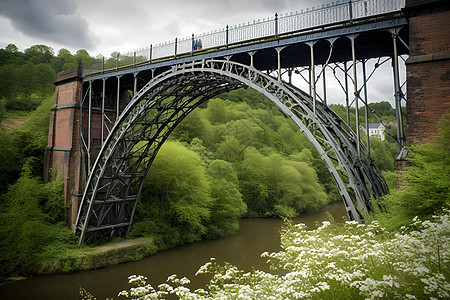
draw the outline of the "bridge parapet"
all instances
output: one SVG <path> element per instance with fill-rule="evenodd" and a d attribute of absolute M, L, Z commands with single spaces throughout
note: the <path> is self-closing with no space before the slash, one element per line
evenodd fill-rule
<path fill-rule="evenodd" d="M 126 66 L 134 66 L 140 64 L 151 63 L 161 59 L 198 53 L 203 53 L 207 50 L 216 51 L 220 49 L 240 46 L 265 40 L 284 38 L 300 34 L 310 33 L 316 30 L 322 31 L 328 28 L 351 25 L 355 22 L 368 18 L 380 19 L 388 13 L 401 13 L 405 0 L 357 0 L 351 1 L 339 0 L 327 4 L 298 11 L 274 16 L 223 28 L 190 37 L 185 37 L 161 43 L 126 53 L 120 54 L 116 57 L 94 61 L 83 69 L 83 76 L 87 75 L 120 68 Z"/>

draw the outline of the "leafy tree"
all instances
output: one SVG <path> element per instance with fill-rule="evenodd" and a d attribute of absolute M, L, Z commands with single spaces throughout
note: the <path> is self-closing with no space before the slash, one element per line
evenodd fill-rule
<path fill-rule="evenodd" d="M 47 225 L 45 221 L 45 214 L 40 210 L 39 203 L 40 199 L 43 198 L 42 185 L 37 179 L 31 177 L 26 173 L 21 176 L 18 182 L 10 187 L 9 192 L 2 196 L 2 202 L 0 220 L 0 250 L 2 254 L 0 257 L 0 273 L 9 273 L 15 271 L 22 271 L 31 268 L 33 262 L 37 260 L 39 254 L 48 240 L 46 235 Z"/>
<path fill-rule="evenodd" d="M 24 59 L 23 57 L 23 53 L 19 51 L 17 46 L 13 44 L 9 43 L 5 48 L 6 49 L 0 49 L 0 66 L 7 64 L 15 65 L 19 65 L 23 63 Z"/>
<path fill-rule="evenodd" d="M 236 232 L 239 226 L 238 220 L 246 211 L 246 206 L 242 199 L 242 195 L 239 191 L 239 183 L 237 173 L 234 169 L 231 163 L 221 160 L 213 160 L 208 168 L 208 173 L 211 178 L 211 194 L 212 202 L 210 206 L 211 214 L 210 220 L 207 222 L 208 230 L 207 237 L 214 237 L 227 235 Z"/>
<path fill-rule="evenodd" d="M 382 120 L 394 117 L 395 119 L 396 114 L 395 109 L 393 109 L 390 103 L 386 101 L 382 101 L 382 102 L 373 103 L 369 103 L 369 108 L 374 111 L 375 115 L 382 119 Z M 370 123 L 376 123 L 371 121 Z"/>
<path fill-rule="evenodd" d="M 56 79 L 56 73 L 49 64 L 40 64 L 36 65 L 36 87 L 34 91 L 39 94 L 40 97 L 42 97 L 53 94 L 54 90 L 54 86 L 53 83 Z"/>
<path fill-rule="evenodd" d="M 407 159 L 410 165 L 402 172 L 401 177 L 404 185 L 399 189 L 384 197 L 382 203 L 386 208 L 386 212 L 379 215 L 381 223 L 391 229 L 397 229 L 401 226 L 408 225 L 416 215 L 421 219 L 425 219 L 430 217 L 438 211 L 447 208 L 450 204 L 450 185 L 448 179 L 450 176 L 450 156 L 449 152 L 450 140 L 450 114 L 446 114 L 441 121 L 440 131 L 436 138 L 434 143 L 429 143 L 413 146 L 410 150 Z"/>
<path fill-rule="evenodd" d="M 54 51 L 51 47 L 44 45 L 34 45 L 29 48 L 25 49 L 24 53 L 27 60 L 29 62 L 33 64 L 45 63 L 48 64 L 50 63 L 54 55 Z"/>
<path fill-rule="evenodd" d="M 58 72 L 73 69 L 77 67 L 78 65 L 76 58 L 72 55 L 70 51 L 64 48 L 63 48 L 58 51 L 58 55 L 52 60 L 52 65 L 55 71 Z"/>
<path fill-rule="evenodd" d="M 396 144 L 385 141 L 382 141 L 375 137 L 370 137 L 370 147 L 371 151 L 370 154 L 376 163 L 380 170 L 385 171 L 395 171 L 395 159 L 397 151 L 397 147 Z"/>
<path fill-rule="evenodd" d="M 18 68 L 18 78 L 17 76 L 18 90 L 20 91 L 20 95 L 25 98 L 30 99 L 34 91 L 38 89 L 38 81 L 37 77 L 38 77 L 37 69 L 36 65 L 29 61 L 23 65 Z"/>
<path fill-rule="evenodd" d="M 210 122 L 204 117 L 204 112 L 200 109 L 196 109 L 190 113 L 188 117 L 176 127 L 174 131 L 171 135 L 171 139 L 175 139 L 184 142 L 190 143 L 195 137 L 203 141 L 211 141 L 213 132 Z"/>
<path fill-rule="evenodd" d="M 230 135 L 231 136 L 227 136 L 225 140 L 219 144 L 219 145 L 216 152 L 216 156 L 221 159 L 231 162 L 236 162 L 234 163 L 241 161 L 243 158 L 245 148 L 235 137 Z"/>
<path fill-rule="evenodd" d="M 5 47 L 5 51 L 12 53 L 15 53 L 19 52 L 18 47 L 14 44 L 11 43 L 9 44 Z"/>
<path fill-rule="evenodd" d="M 225 103 L 223 100 L 215 98 L 216 99 L 213 99 L 209 100 L 208 105 L 206 111 L 206 116 L 209 122 L 214 125 L 217 124 L 221 123 L 225 123 L 228 121 L 227 110 L 225 107 Z"/>
<path fill-rule="evenodd" d="M 92 62 L 92 58 L 86 50 L 82 49 L 76 52 L 74 56 L 76 60 L 77 65 L 80 64 L 82 64 L 86 66 L 90 64 Z"/>
<path fill-rule="evenodd" d="M 7 133 L 2 129 L 0 129 L 0 195 L 7 191 L 8 185 L 13 183 L 17 179 L 17 175 L 20 170 L 20 165 L 17 163 L 19 159 L 19 150 L 14 142 L 12 135 Z"/>
<path fill-rule="evenodd" d="M 268 177 L 270 166 L 270 160 L 259 152 L 258 150 L 250 147 L 245 150 L 244 155 L 244 159 L 240 165 L 238 173 L 239 177 L 240 190 L 248 207 L 248 216 L 262 216 L 267 213 L 269 214 L 273 211 L 274 199 L 269 198 L 269 186 Z"/>
<path fill-rule="evenodd" d="M 200 239 L 201 235 L 205 234 L 207 229 L 204 222 L 210 218 L 209 206 L 211 205 L 210 188 L 206 171 L 198 155 L 177 142 L 167 141 L 159 152 L 154 162 L 143 187 L 140 205 L 136 214 L 136 222 L 132 233 L 137 236 L 148 233 L 163 235 L 168 238 L 162 242 L 170 244 L 192 242 Z"/>
<path fill-rule="evenodd" d="M 316 211 L 321 207 L 328 203 L 328 198 L 323 189 L 318 182 L 317 174 L 311 166 L 304 162 L 287 160 L 276 154 L 272 154 L 270 157 L 273 171 L 270 181 L 272 184 L 271 192 L 272 190 L 278 203 L 284 206 L 293 208 L 297 214 L 308 212 L 308 213 Z"/>
<path fill-rule="evenodd" d="M 18 71 L 16 67 L 10 64 L 6 64 L 2 66 L 0 66 L 0 98 L 10 99 L 10 98 L 14 97 L 18 94 L 19 90 L 17 83 L 19 74 L 18 75 Z"/>
<path fill-rule="evenodd" d="M 227 123 L 227 133 L 235 138 L 241 146 L 245 148 L 250 146 L 258 148 L 262 146 L 261 142 L 263 134 L 263 129 L 255 123 L 246 119 L 241 118 L 241 119 L 231 121 Z"/>

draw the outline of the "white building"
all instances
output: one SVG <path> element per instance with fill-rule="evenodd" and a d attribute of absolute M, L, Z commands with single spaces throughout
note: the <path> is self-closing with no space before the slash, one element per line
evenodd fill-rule
<path fill-rule="evenodd" d="M 385 139 L 385 126 L 381 123 L 377 123 L 375 124 L 368 124 L 369 126 L 369 136 L 373 136 L 376 137 L 382 141 L 386 140 Z M 365 132 L 363 133 L 367 134 L 365 126 L 363 126 L 361 124 L 360 128 Z"/>

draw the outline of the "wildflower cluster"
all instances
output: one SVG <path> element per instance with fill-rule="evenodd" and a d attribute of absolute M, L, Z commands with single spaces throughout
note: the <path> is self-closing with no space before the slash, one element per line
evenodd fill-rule
<path fill-rule="evenodd" d="M 119 294 L 136 299 L 163 299 L 171 293 L 182 299 L 335 299 L 448 299 L 450 295 L 450 228 L 448 209 L 444 215 L 434 217 L 433 221 L 420 221 L 416 219 L 412 227 L 394 235 L 381 228 L 377 223 L 366 225 L 349 222 L 342 224 L 333 224 L 325 222 L 315 230 L 308 230 L 304 224 L 293 225 L 288 222 L 281 235 L 282 251 L 271 253 L 262 253 L 263 258 L 267 256 L 272 272 L 255 271 L 245 272 L 230 264 L 218 265 L 213 259 L 198 270 L 197 274 L 209 273 L 213 275 L 207 289 L 192 291 L 186 286 L 189 282 L 186 278 L 179 279 L 174 274 L 156 290 L 145 282 L 145 278 L 138 276 L 131 276 L 129 282 L 137 286 Z"/>

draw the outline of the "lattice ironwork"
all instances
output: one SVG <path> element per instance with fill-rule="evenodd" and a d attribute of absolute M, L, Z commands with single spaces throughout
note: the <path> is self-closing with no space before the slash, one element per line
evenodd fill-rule
<path fill-rule="evenodd" d="M 126 236 L 130 230 L 136 205 L 143 182 L 159 149 L 173 129 L 197 106 L 221 93 L 244 87 L 249 87 L 266 96 L 286 115 L 290 117 L 316 148 L 336 182 L 350 219 L 360 221 L 365 212 L 373 210 L 370 199 L 377 199 L 388 191 L 385 182 L 372 159 L 368 156 L 363 143 L 359 144 L 363 150 L 359 156 L 356 149 L 358 141 L 354 132 L 329 108 L 319 103 L 315 107 L 310 96 L 292 85 L 265 74 L 251 67 L 229 61 L 215 60 L 207 60 L 176 66 L 154 78 L 139 91 L 125 109 L 106 140 L 91 171 L 80 206 L 76 224 L 76 231 L 80 238 L 80 243 L 93 243 L 116 236 Z"/>

